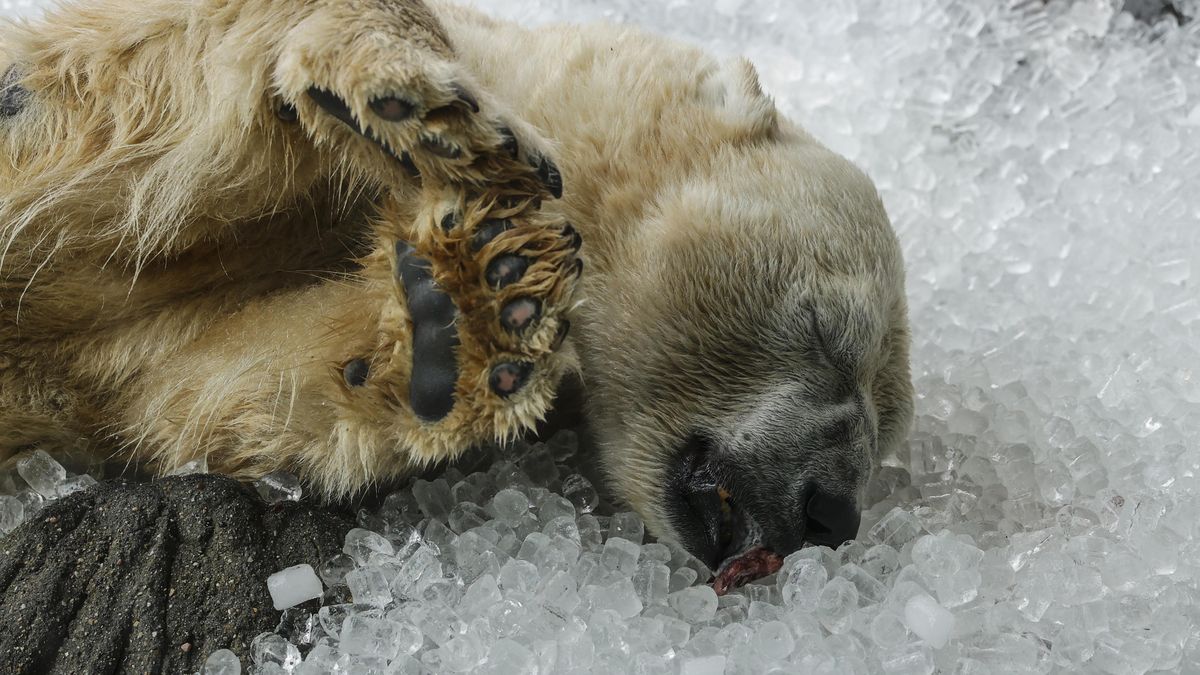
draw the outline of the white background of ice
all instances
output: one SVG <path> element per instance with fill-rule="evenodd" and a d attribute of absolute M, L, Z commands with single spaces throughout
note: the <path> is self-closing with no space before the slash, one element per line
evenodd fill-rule
<path fill-rule="evenodd" d="M 1154 670 L 1200 672 L 1200 447 L 1200 291 L 1200 20 L 1183 29 L 1136 24 L 1107 0 L 1044 3 L 1024 0 L 604 0 L 496 0 L 486 10 L 529 23 L 606 19 L 636 23 L 729 54 L 748 55 L 782 110 L 868 171 L 879 187 L 905 248 L 918 411 L 908 472 L 890 472 L 897 489 L 865 517 L 863 546 L 788 561 L 795 581 L 745 595 L 765 604 L 725 601 L 716 617 L 732 623 L 711 631 L 692 626 L 690 641 L 650 655 L 635 634 L 649 624 L 612 620 L 593 598 L 572 609 L 578 631 L 558 642 L 558 661 L 545 662 L 545 641 L 501 639 L 481 626 L 488 669 L 535 654 L 556 673 L 571 663 L 600 672 L 746 672 L 768 672 L 762 655 L 786 652 L 773 664 L 783 672 L 1067 672 L 1140 673 Z M 924 530 L 893 553 L 873 546 L 891 531 L 867 529 L 897 504 Z M 441 670 L 460 656 L 426 644 L 416 657 Z M 847 594 L 850 580 L 859 606 L 848 617 L 830 603 Z M 950 630 L 948 645 L 935 650 L 921 635 L 935 642 Z M 415 669 L 417 661 L 399 655 L 394 666 Z M 593 648 L 586 659 L 576 650 L 585 638 Z M 14 2 L 0 0 L 0 13 L 13 10 Z"/>

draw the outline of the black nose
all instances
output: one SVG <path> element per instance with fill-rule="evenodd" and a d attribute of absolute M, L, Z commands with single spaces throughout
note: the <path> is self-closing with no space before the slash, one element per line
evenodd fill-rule
<path fill-rule="evenodd" d="M 813 486 L 806 508 L 806 518 L 805 541 L 820 545 L 827 545 L 835 548 L 856 537 L 860 526 L 861 516 L 855 502 L 848 498 L 831 495 L 823 491 L 819 487 Z"/>

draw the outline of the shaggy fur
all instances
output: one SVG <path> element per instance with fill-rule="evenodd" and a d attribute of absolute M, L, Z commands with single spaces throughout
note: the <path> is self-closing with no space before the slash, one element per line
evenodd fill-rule
<path fill-rule="evenodd" d="M 31 94 L 23 110 L 0 124 L 0 459 L 33 444 L 112 451 L 166 470 L 203 454 L 213 469 L 248 478 L 286 466 L 332 495 L 454 455 L 472 443 L 519 433 L 545 415 L 560 377 L 575 368 L 585 384 L 587 413 L 612 484 L 659 535 L 672 536 L 660 494 L 669 463 L 689 436 L 703 431 L 761 487 L 761 499 L 784 500 L 803 480 L 817 480 L 862 500 L 871 467 L 901 442 L 911 419 L 907 324 L 900 251 L 874 187 L 863 175 L 778 114 L 746 62 L 719 64 L 696 49 L 615 26 L 520 28 L 453 6 L 405 0 L 86 0 L 31 23 L 0 28 L 0 69 Z M 411 329 L 394 273 L 396 239 L 408 240 L 434 262 L 436 277 L 462 311 L 456 408 L 437 424 L 421 423 L 407 406 Z M 455 107 L 456 86 L 468 88 L 483 112 L 429 117 L 420 124 L 370 125 L 381 144 L 410 151 L 422 178 L 414 181 L 392 157 L 317 108 L 303 93 L 314 85 L 340 93 L 360 121 L 372 96 L 404 93 L 433 111 Z M 476 254 L 437 226 L 442 213 L 462 210 L 468 229 L 485 218 L 512 216 L 519 229 Z M 481 266 L 496 253 L 521 249 L 543 253 L 519 286 L 496 297 L 480 284 Z M 512 128 L 526 157 L 553 156 L 566 181 L 562 200 L 548 198 L 524 163 L 502 156 L 498 123 Z M 545 298 L 546 310 L 532 336 L 518 342 L 495 327 L 495 309 L 519 292 Z M 508 401 L 487 391 L 487 365 L 516 354 L 535 363 L 535 380 Z M 559 229 L 568 220 L 582 233 L 585 273 L 576 287 Z M 434 131 L 463 153 L 453 162 L 422 150 L 422 134 Z M 358 357 L 372 364 L 366 387 L 346 387 L 340 366 Z M 569 317 L 574 328 L 563 349 L 552 349 L 559 320 Z M 845 432 L 834 442 L 820 441 L 832 423 Z M 296 106 L 298 122 L 279 119 L 284 104 Z"/>

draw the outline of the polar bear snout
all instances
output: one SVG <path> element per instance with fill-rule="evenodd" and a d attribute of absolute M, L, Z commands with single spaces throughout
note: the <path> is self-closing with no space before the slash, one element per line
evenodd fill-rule
<path fill-rule="evenodd" d="M 663 497 L 666 513 L 681 544 L 717 572 L 723 588 L 732 587 L 769 573 L 780 559 L 805 545 L 837 546 L 856 537 L 862 517 L 854 487 L 861 483 L 862 473 L 850 463 L 840 463 L 839 475 L 832 475 L 828 466 L 817 472 L 794 461 L 803 453 L 782 453 L 778 447 L 754 453 L 731 453 L 709 434 L 699 432 L 689 435 L 669 471 Z"/>

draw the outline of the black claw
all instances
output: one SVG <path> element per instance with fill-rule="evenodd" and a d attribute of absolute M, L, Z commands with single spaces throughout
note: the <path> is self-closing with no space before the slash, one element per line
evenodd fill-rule
<path fill-rule="evenodd" d="M 510 302 L 502 308 L 500 315 L 500 321 L 503 327 L 510 332 L 517 333 L 522 331 L 532 324 L 541 316 L 541 303 L 536 299 L 528 297 L 522 297 Z"/>
<path fill-rule="evenodd" d="M 408 152 L 402 152 L 399 158 L 398 158 L 401 165 L 410 176 L 414 178 L 420 177 L 420 172 Z"/>
<path fill-rule="evenodd" d="M 497 257 L 490 262 L 485 272 L 485 276 L 490 286 L 494 289 L 500 289 L 518 281 L 525 273 L 530 263 L 528 259 L 519 255 L 510 254 Z"/>
<path fill-rule="evenodd" d="M 487 220 L 476 231 L 473 236 L 471 246 L 472 250 L 477 252 L 499 235 L 507 230 L 512 229 L 513 225 L 510 220 Z"/>
<path fill-rule="evenodd" d="M 578 278 L 582 276 L 584 267 L 584 263 L 581 258 L 577 258 L 573 264 L 572 271 L 575 277 Z"/>
<path fill-rule="evenodd" d="M 526 383 L 533 369 L 533 363 L 524 362 L 514 363 L 510 362 L 500 364 L 494 367 L 489 376 L 489 385 L 493 392 L 503 398 L 507 398 L 521 389 Z"/>
<path fill-rule="evenodd" d="M 276 115 L 278 119 L 287 123 L 293 123 L 297 121 L 299 117 L 298 112 L 295 106 L 285 102 L 280 104 L 276 110 Z"/>
<path fill-rule="evenodd" d="M 343 369 L 343 376 L 347 385 L 351 387 L 359 387 L 364 385 L 369 375 L 369 365 L 366 360 L 359 358 L 346 363 Z"/>
<path fill-rule="evenodd" d="M 551 346 L 551 350 L 557 350 L 561 347 L 567 336 L 570 330 L 571 324 L 569 320 L 565 319 L 561 319 L 553 342 Z"/>
<path fill-rule="evenodd" d="M 546 186 L 554 198 L 561 198 L 563 191 L 563 183 L 561 175 L 556 165 L 547 158 L 542 157 L 537 167 L 537 173 L 540 179 Z"/>
<path fill-rule="evenodd" d="M 433 155 L 447 159 L 459 159 L 462 155 L 462 149 L 459 147 L 448 142 L 443 138 L 439 136 L 421 136 L 421 143 L 422 147 Z"/>
<path fill-rule="evenodd" d="M 416 108 L 416 104 L 404 99 L 392 96 L 372 98 L 367 104 L 374 113 L 382 119 L 391 122 L 398 122 L 411 118 Z"/>
<path fill-rule="evenodd" d="M 498 131 L 502 138 L 500 148 L 509 154 L 514 159 L 518 157 L 519 149 L 519 143 L 513 131 L 507 127 L 499 127 Z"/>
<path fill-rule="evenodd" d="M 453 409 L 458 371 L 455 351 L 459 343 L 456 321 L 457 310 L 451 298 L 437 287 L 432 277 L 429 261 L 417 256 L 411 246 L 404 242 L 396 242 L 398 274 L 404 286 L 410 318 L 413 325 L 412 371 L 410 382 L 410 405 L 417 416 L 424 421 L 434 422 L 444 418 Z"/>
<path fill-rule="evenodd" d="M 451 211 L 446 213 L 441 220 L 440 225 L 444 232 L 449 232 L 460 223 L 460 214 L 456 211 Z"/>
<path fill-rule="evenodd" d="M 581 248 L 583 241 L 582 237 L 573 225 L 566 223 L 563 228 L 563 236 L 569 240 L 571 248 L 577 251 Z"/>
<path fill-rule="evenodd" d="M 355 119 L 349 107 L 344 100 L 332 92 L 316 87 L 310 87 L 307 91 L 307 95 L 322 109 L 345 124 L 353 130 L 377 145 L 390 155 L 396 158 L 408 174 L 413 177 L 419 177 L 420 173 L 407 152 L 402 152 L 398 155 L 385 143 L 373 134 L 365 131 Z"/>
<path fill-rule="evenodd" d="M 9 67 L 0 80 L 0 118 L 15 116 L 23 110 L 31 97 L 31 93 L 19 83 L 20 75 L 15 65 Z"/>
<path fill-rule="evenodd" d="M 468 106 L 472 112 L 477 113 L 481 110 L 480 106 L 476 97 L 464 87 L 460 84 L 456 83 L 452 85 L 453 90 L 457 99 Z"/>

